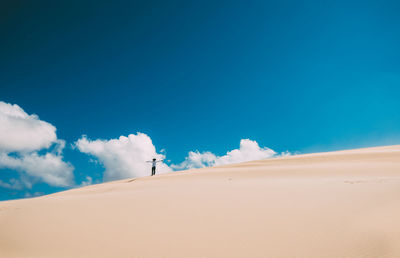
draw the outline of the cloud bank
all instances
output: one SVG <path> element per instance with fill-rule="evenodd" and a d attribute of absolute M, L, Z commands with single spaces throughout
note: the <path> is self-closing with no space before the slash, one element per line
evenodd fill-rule
<path fill-rule="evenodd" d="M 183 162 L 177 165 L 171 165 L 172 168 L 176 170 L 199 168 L 237 163 L 249 161 L 269 158 L 273 157 L 276 153 L 272 150 L 265 147 L 261 148 L 256 141 L 254 141 L 247 139 L 243 139 L 240 141 L 240 145 L 239 149 L 235 149 L 227 152 L 227 154 L 222 156 L 217 156 L 211 152 L 207 152 L 191 151 L 188 155 Z"/>
<path fill-rule="evenodd" d="M 12 189 L 17 189 L 23 186 L 30 188 L 32 184 L 37 181 L 41 181 L 53 186 L 69 186 L 73 184 L 73 166 L 63 161 L 62 151 L 65 144 L 64 140 L 57 139 L 56 130 L 54 126 L 47 122 L 40 120 L 37 115 L 28 115 L 21 107 L 0 101 L 0 168 L 12 169 L 20 172 L 20 181 L 13 179 L 8 182 L 0 181 L 0 186 Z M 47 151 L 43 154 L 38 153 L 43 149 Z"/>
<path fill-rule="evenodd" d="M 104 165 L 105 171 L 103 176 L 105 181 L 136 177 L 140 177 L 149 175 L 151 171 L 151 163 L 145 162 L 154 158 L 161 159 L 165 159 L 164 155 L 157 153 L 150 137 L 143 133 L 138 133 L 125 136 L 121 136 L 117 139 L 103 140 L 99 139 L 95 140 L 91 140 L 84 136 L 75 143 L 76 148 L 85 153 L 95 157 Z M 157 173 L 165 173 L 171 171 L 170 167 L 161 161 L 160 163 L 157 163 Z"/>
<path fill-rule="evenodd" d="M 66 142 L 57 138 L 56 127 L 49 123 L 40 119 L 37 115 L 29 115 L 21 107 L 0 101 L 0 169 L 11 169 L 19 172 L 19 179 L 12 178 L 7 181 L 0 180 L 0 187 L 15 190 L 21 190 L 25 188 L 31 188 L 34 183 L 43 182 L 53 186 L 65 187 L 74 185 L 73 178 L 74 167 L 69 163 L 64 161 L 62 152 Z M 105 140 L 101 139 L 91 140 L 84 135 L 73 144 L 74 148 L 93 157 L 104 166 L 103 181 L 149 176 L 151 172 L 151 164 L 147 162 L 154 158 L 161 159 L 166 158 L 162 153 L 158 153 L 149 136 L 143 133 L 139 133 L 126 136 L 121 136 L 117 139 L 111 139 Z M 173 164 L 169 166 L 163 162 L 157 163 L 157 174 L 170 172 L 174 170 L 181 170 L 230 164 L 254 160 L 270 158 L 277 154 L 269 148 L 260 147 L 257 142 L 249 139 L 241 139 L 239 148 L 229 151 L 224 156 L 218 156 L 211 152 L 190 151 L 184 161 L 179 164 Z M 90 185 L 93 181 L 92 177 L 86 174 L 86 180 L 82 181 L 80 185 Z"/>
<path fill-rule="evenodd" d="M 121 136 L 117 139 L 103 140 L 102 139 L 92 140 L 88 139 L 87 136 L 82 136 L 74 145 L 78 150 L 94 157 L 105 167 L 103 178 L 105 181 L 146 176 L 150 175 L 151 164 L 147 162 L 154 158 L 161 159 L 166 157 L 162 154 L 157 153 L 150 137 L 143 133 L 138 132 L 137 134 L 131 134 L 127 136 Z M 182 163 L 169 166 L 163 162 L 157 164 L 157 174 L 170 172 L 174 170 L 179 170 L 199 168 L 237 163 L 254 160 L 264 159 L 273 157 L 276 153 L 272 150 L 268 148 L 259 146 L 257 142 L 247 139 L 241 139 L 239 148 L 227 152 L 226 155 L 218 156 L 208 151 L 207 152 L 191 151 Z"/>
<path fill-rule="evenodd" d="M 104 140 L 100 139 L 94 140 L 89 140 L 86 136 L 82 136 L 74 145 L 78 150 L 94 157 L 105 167 L 103 178 L 105 181 L 146 176 L 150 175 L 151 168 L 151 164 L 147 162 L 154 158 L 161 159 L 166 157 L 162 154 L 157 153 L 150 137 L 143 133 L 138 132 L 137 134 L 131 134 L 127 136 L 121 136 L 117 139 Z M 157 174 L 170 172 L 174 170 L 179 170 L 199 168 L 237 163 L 254 160 L 264 159 L 273 157 L 276 153 L 272 150 L 268 148 L 261 148 L 256 141 L 245 139 L 241 139 L 239 148 L 227 152 L 226 155 L 218 156 L 210 152 L 191 151 L 182 163 L 169 166 L 163 162 L 157 164 Z"/>

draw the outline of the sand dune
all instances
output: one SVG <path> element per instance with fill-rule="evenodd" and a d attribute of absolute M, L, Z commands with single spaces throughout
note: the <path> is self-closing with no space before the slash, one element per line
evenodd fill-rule
<path fill-rule="evenodd" d="M 355 150 L 303 155 L 256 161 L 219 167 L 179 172 L 151 177 L 123 180 L 80 188 L 38 198 L 0 202 L 0 257 L 7 257 L 400 257 L 400 146 L 391 146 Z"/>

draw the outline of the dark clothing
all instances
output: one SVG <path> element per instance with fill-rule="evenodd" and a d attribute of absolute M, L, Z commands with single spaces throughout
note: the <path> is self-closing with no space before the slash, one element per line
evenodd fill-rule
<path fill-rule="evenodd" d="M 152 176 L 155 175 L 156 169 L 156 167 L 154 165 L 152 168 Z"/>

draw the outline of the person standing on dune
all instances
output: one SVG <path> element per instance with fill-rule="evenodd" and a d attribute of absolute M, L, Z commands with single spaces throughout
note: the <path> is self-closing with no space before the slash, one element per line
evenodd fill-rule
<path fill-rule="evenodd" d="M 157 161 L 154 157 L 152 161 L 145 161 L 148 162 L 152 163 L 152 171 L 151 176 L 155 175 L 156 171 L 156 164 L 157 162 L 161 162 L 164 160 L 159 160 Z"/>

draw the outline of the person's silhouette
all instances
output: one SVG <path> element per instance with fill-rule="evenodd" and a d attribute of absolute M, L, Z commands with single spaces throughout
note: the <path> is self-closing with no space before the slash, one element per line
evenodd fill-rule
<path fill-rule="evenodd" d="M 154 157 L 152 161 L 145 161 L 148 162 L 152 163 L 152 169 L 151 176 L 155 175 L 156 171 L 156 164 L 157 162 L 161 162 L 164 160 L 159 160 L 157 161 Z"/>

